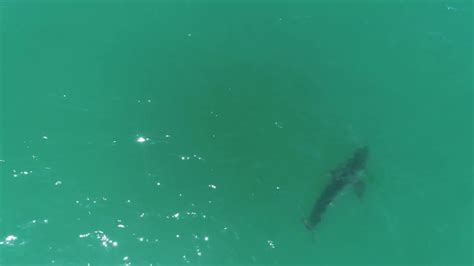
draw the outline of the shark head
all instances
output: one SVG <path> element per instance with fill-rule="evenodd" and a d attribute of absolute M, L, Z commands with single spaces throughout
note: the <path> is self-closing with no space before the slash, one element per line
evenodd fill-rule
<path fill-rule="evenodd" d="M 365 188 L 365 182 L 361 179 L 361 175 L 362 176 L 366 166 L 366 162 L 368 158 L 368 148 L 367 146 L 359 148 L 355 151 L 352 159 L 351 160 L 351 165 L 352 171 L 351 169 L 352 174 L 349 182 L 353 184 L 354 191 L 359 198 L 362 198 Z"/>
<path fill-rule="evenodd" d="M 355 151 L 353 156 L 350 162 L 350 166 L 353 171 L 357 172 L 361 171 L 365 169 L 365 165 L 368 157 L 368 147 L 366 146 L 359 148 Z"/>

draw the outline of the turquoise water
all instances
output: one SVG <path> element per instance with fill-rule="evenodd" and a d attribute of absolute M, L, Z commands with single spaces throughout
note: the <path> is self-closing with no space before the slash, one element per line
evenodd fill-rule
<path fill-rule="evenodd" d="M 124 264 L 210 264 L 413 265 L 473 265 L 472 198 L 472 133 L 472 3 L 465 1 L 407 1 L 263 2 L 235 1 L 228 3 L 194 1 L 182 2 L 49 2 L 1 1 L 0 6 L 1 51 L 0 116 L 0 264 L 67 264 L 79 265 Z M 336 198 L 312 233 L 301 223 L 330 178 L 330 171 L 364 144 L 371 149 L 364 178 L 367 182 L 364 198 L 358 199 L 349 186 Z"/>

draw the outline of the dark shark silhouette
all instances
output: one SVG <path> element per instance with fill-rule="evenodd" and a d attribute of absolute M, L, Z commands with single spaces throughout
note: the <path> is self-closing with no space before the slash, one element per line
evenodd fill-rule
<path fill-rule="evenodd" d="M 323 214 L 328 206 L 345 186 L 353 183 L 356 194 L 361 197 L 363 193 L 365 185 L 363 181 L 359 178 L 361 173 L 365 168 L 366 163 L 368 156 L 368 147 L 359 148 L 354 152 L 353 156 L 331 172 L 331 180 L 314 204 L 311 214 L 307 219 L 304 219 L 304 224 L 310 231 L 320 222 Z"/>

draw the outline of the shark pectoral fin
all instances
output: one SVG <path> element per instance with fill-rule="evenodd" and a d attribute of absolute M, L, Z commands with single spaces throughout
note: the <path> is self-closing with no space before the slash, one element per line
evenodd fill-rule
<path fill-rule="evenodd" d="M 359 198 L 362 198 L 365 190 L 365 182 L 361 180 L 357 180 L 353 185 L 353 187 L 354 191 Z"/>
<path fill-rule="evenodd" d="M 367 181 L 369 183 L 373 183 L 375 182 L 375 178 L 371 173 L 366 170 L 364 172 L 363 179 Z"/>

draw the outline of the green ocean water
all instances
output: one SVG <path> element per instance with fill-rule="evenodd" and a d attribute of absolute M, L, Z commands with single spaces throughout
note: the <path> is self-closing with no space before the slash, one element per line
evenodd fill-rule
<path fill-rule="evenodd" d="M 121 264 L 156 265 L 194 264 L 199 265 L 274 264 L 287 265 L 472 265 L 473 184 L 472 5 L 471 1 L 234 1 L 230 2 L 178 1 L 73 1 L 0 1 L 0 265 L 54 264 L 89 265 Z M 349 186 L 334 200 L 313 232 L 306 229 L 302 221 L 330 179 L 330 171 L 349 157 L 357 147 L 369 146 L 364 198 L 358 199 Z"/>

